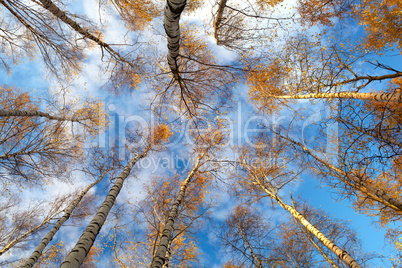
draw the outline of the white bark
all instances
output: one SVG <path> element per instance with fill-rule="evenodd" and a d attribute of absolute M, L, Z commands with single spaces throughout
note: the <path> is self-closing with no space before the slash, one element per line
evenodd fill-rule
<path fill-rule="evenodd" d="M 200 162 L 203 156 L 198 157 L 196 163 L 193 168 L 188 175 L 186 179 L 182 184 L 179 193 L 174 202 L 171 209 L 160 240 L 158 248 L 153 259 L 152 263 L 150 267 L 153 268 L 161 268 L 165 264 L 165 260 L 167 255 L 168 248 L 173 236 L 174 224 L 177 218 L 178 214 L 178 210 L 181 203 L 185 195 L 186 190 L 192 179 L 198 170 L 201 164 Z"/>
<path fill-rule="evenodd" d="M 51 115 L 48 113 L 43 112 L 39 111 L 33 111 L 13 110 L 0 110 L 0 117 L 42 117 L 46 118 L 50 120 L 65 121 L 78 122 L 81 120 L 90 119 L 88 118 L 80 118 L 82 119 L 72 117 L 56 116 Z"/>
<path fill-rule="evenodd" d="M 135 157 L 125 166 L 124 170 L 118 177 L 115 182 L 98 211 L 90 223 L 84 231 L 81 236 L 72 250 L 68 255 L 60 267 L 64 268 L 68 268 L 79 267 L 83 262 L 85 258 L 89 252 L 107 217 L 119 193 L 123 186 L 123 183 L 138 160 L 146 156 L 151 146 L 148 146 L 142 154 L 139 154 Z"/>
<path fill-rule="evenodd" d="M 70 205 L 65 211 L 64 215 L 60 218 L 52 228 L 46 235 L 42 240 L 28 259 L 21 267 L 24 268 L 32 267 L 37 261 L 41 255 L 42 255 L 43 251 L 53 238 L 54 236 L 60 228 L 70 217 L 75 208 L 76 208 L 82 199 L 90 189 L 101 181 L 106 174 L 106 172 L 104 172 L 99 179 L 94 182 L 86 187 L 81 193 Z"/>
<path fill-rule="evenodd" d="M 348 92 L 341 92 L 337 93 L 316 93 L 300 95 L 280 95 L 278 96 L 272 95 L 272 98 L 283 99 L 315 99 L 322 98 L 326 99 L 343 98 L 351 99 L 372 100 L 383 101 L 402 102 L 402 94 L 396 93 L 368 93 Z"/>
<path fill-rule="evenodd" d="M 77 32 L 79 33 L 86 38 L 87 38 L 95 42 L 100 46 L 105 49 L 114 57 L 119 60 L 123 62 L 125 62 L 133 66 L 132 63 L 123 58 L 120 54 L 110 47 L 110 45 L 104 42 L 97 37 L 91 34 L 86 30 L 85 30 L 76 22 L 67 16 L 65 12 L 59 9 L 52 1 L 48 0 L 39 0 L 42 4 L 44 8 L 45 8 L 49 11 L 55 16 L 68 25 Z"/>
<path fill-rule="evenodd" d="M 172 72 L 175 79 L 178 80 L 179 78 L 179 73 L 177 61 L 177 57 L 179 56 L 180 40 L 180 28 L 179 26 L 180 16 L 186 4 L 186 0 L 167 0 L 166 3 L 164 17 L 164 25 L 165 31 L 167 35 L 168 45 L 168 53 L 167 58 L 169 66 Z"/>

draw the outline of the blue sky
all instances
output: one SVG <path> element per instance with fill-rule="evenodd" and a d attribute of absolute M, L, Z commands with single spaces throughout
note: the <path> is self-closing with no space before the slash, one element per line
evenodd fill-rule
<path fill-rule="evenodd" d="M 147 108 L 150 96 L 149 89 L 145 85 L 134 91 L 121 96 L 113 96 L 103 85 L 105 79 L 99 72 L 99 50 L 91 51 L 82 74 L 75 79 L 71 85 L 71 97 L 78 96 L 94 96 L 103 100 L 105 109 L 109 113 L 110 127 L 106 134 L 101 134 L 100 143 L 106 146 L 120 139 L 124 140 L 124 132 L 127 125 L 134 122 L 147 125 L 151 125 L 153 116 Z M 369 252 L 374 252 L 388 256 L 389 248 L 384 248 L 384 238 L 385 230 L 374 225 L 371 218 L 357 213 L 351 208 L 348 201 L 335 201 L 329 189 L 309 175 L 303 175 L 303 182 L 297 184 L 291 188 L 294 197 L 299 195 L 313 205 L 322 208 L 333 216 L 350 221 L 351 226 L 358 232 L 364 247 Z M 172 170 L 156 169 L 163 157 L 170 159 L 178 157 L 178 166 L 173 166 L 176 172 L 183 172 L 191 154 L 184 134 L 176 132 L 171 139 L 172 143 L 168 152 L 153 155 L 147 163 L 141 162 L 135 171 L 135 175 L 125 187 L 120 196 L 118 202 L 122 203 L 133 198 L 141 199 L 144 195 L 143 187 L 151 175 L 172 174 Z M 232 105 L 234 109 L 221 117 L 229 120 L 233 134 L 230 145 L 237 146 L 248 141 L 250 135 L 257 134 L 253 130 L 257 121 L 267 120 L 268 124 L 277 121 L 285 122 L 292 119 L 291 111 L 283 110 L 278 116 L 270 117 L 257 114 L 247 97 L 247 87 L 241 82 L 234 90 L 235 96 Z M 44 65 L 38 60 L 21 63 L 13 68 L 13 74 L 9 77 L 0 69 L 0 83 L 13 85 L 40 97 L 46 92 L 56 86 L 53 82 L 46 78 Z M 203 230 L 199 235 L 200 248 L 210 260 L 205 261 L 205 266 L 221 265 L 223 259 L 213 246 L 213 237 L 208 237 L 208 231 Z M 221 220 L 235 205 L 234 199 L 226 193 L 219 194 L 219 188 L 213 194 L 221 195 L 220 199 L 212 210 L 216 219 Z M 39 189 L 30 194 L 24 193 L 25 199 L 42 196 L 48 191 L 54 194 L 85 185 L 89 180 L 84 180 L 71 185 L 52 185 L 43 191 Z M 109 23 L 105 35 L 108 42 L 120 41 L 123 26 L 117 21 L 115 16 L 103 16 Z M 224 65 L 233 61 L 236 54 L 214 44 L 213 39 L 210 35 L 207 39 L 213 51 Z M 71 246 L 82 228 L 65 227 L 57 237 L 68 237 L 66 243 Z M 322 112 L 322 104 L 317 102 L 316 106 L 312 105 L 306 113 L 305 122 L 315 121 L 314 112 Z M 196 16 L 184 16 L 183 20 L 202 26 L 208 21 L 207 13 L 203 13 L 204 21 Z M 85 1 L 83 11 L 95 20 L 99 17 L 91 6 L 91 1 Z M 398 58 L 385 56 L 380 59 L 386 63 L 396 67 L 401 66 L 399 54 Z M 106 182 L 96 187 L 94 193 L 101 195 L 107 188 Z M 276 209 L 277 217 L 283 219 L 288 212 Z M 389 263 L 377 261 L 374 266 L 389 267 Z M 235 155 L 228 148 L 224 154 L 230 159 Z M 306 101 L 301 101 L 295 106 L 302 107 L 311 104 Z M 166 45 L 162 42 L 159 46 L 160 51 L 166 51 Z M 311 140 L 314 131 L 306 133 L 306 138 Z M 156 22 L 154 27 L 161 27 L 160 23 Z M 270 212 L 269 206 L 263 205 L 265 209 Z M 185 129 L 180 123 L 178 129 Z M 303 121 L 299 121 L 297 125 L 303 125 Z M 152 37 L 152 32 L 147 33 Z"/>

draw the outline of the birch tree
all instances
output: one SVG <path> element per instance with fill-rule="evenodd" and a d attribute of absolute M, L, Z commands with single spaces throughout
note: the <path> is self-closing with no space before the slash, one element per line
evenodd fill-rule
<path fill-rule="evenodd" d="M 18 63 L 18 55 L 25 55 L 33 58 L 37 49 L 39 50 L 45 63 L 51 72 L 60 77 L 64 74 L 70 76 L 80 71 L 80 64 L 84 56 L 83 49 L 88 45 L 84 42 L 74 42 L 76 39 L 74 35 L 65 31 L 52 17 L 37 11 L 36 7 L 28 4 L 22 1 L 0 1 L 3 9 L 3 14 L 9 19 L 10 23 L 4 24 L 8 27 L 2 29 L 2 49 L 9 55 L 11 59 L 7 57 L 2 56 L 2 64 L 11 72 L 11 67 L 9 63 Z"/>
<path fill-rule="evenodd" d="M 218 236 L 222 245 L 229 254 L 230 252 L 231 260 L 240 263 L 244 266 L 253 267 L 268 267 L 272 264 L 269 258 L 270 252 L 273 248 L 273 228 L 267 220 L 262 217 L 256 209 L 248 205 L 241 204 L 236 206 L 228 215 L 222 226 L 219 227 Z"/>
<path fill-rule="evenodd" d="M 48 245 L 62 225 L 68 220 L 73 212 L 77 207 L 80 202 L 90 189 L 96 185 L 104 178 L 108 171 L 104 171 L 99 178 L 89 185 L 82 191 L 64 211 L 64 214 L 44 237 L 40 243 L 35 249 L 34 251 L 22 267 L 32 267 L 36 262 L 46 247 Z"/>
<path fill-rule="evenodd" d="M 324 262 L 330 267 L 343 267 L 341 261 L 299 222 L 295 219 L 292 219 L 288 222 L 284 223 L 279 226 L 278 235 L 281 240 L 275 247 L 272 254 L 273 256 L 278 255 L 282 257 L 272 258 L 274 263 L 278 265 L 285 266 L 289 265 L 299 267 L 309 266 L 310 267 L 322 267 Z M 292 205 L 297 208 L 303 216 L 304 216 L 318 228 L 328 234 L 329 238 L 334 241 L 338 241 L 341 246 L 349 252 L 353 252 L 359 257 L 359 262 L 366 266 L 371 257 L 367 254 L 360 253 L 361 243 L 357 237 L 356 232 L 350 228 L 347 222 L 332 217 L 320 209 L 312 207 L 306 203 L 297 203 Z"/>
<path fill-rule="evenodd" d="M 122 188 L 124 182 L 130 173 L 135 164 L 141 159 L 145 157 L 151 149 L 152 143 L 156 146 L 165 140 L 168 139 L 171 134 L 167 127 L 162 125 L 156 128 L 155 140 L 148 140 L 148 142 L 143 149 L 139 149 L 135 156 L 128 162 L 123 171 L 116 179 L 113 185 L 101 206 L 99 208 L 97 212 L 78 240 L 74 248 L 72 249 L 63 262 L 60 267 L 80 266 L 89 252 L 109 213 L 114 204 L 116 199 Z"/>
<path fill-rule="evenodd" d="M 132 65 L 132 63 L 125 59 L 108 44 L 104 42 L 97 37 L 85 30 L 76 22 L 66 15 L 66 13 L 58 8 L 52 1 L 48 0 L 39 0 L 43 7 L 46 9 L 56 17 L 68 25 L 75 31 L 87 38 L 93 41 L 103 49 L 105 49 L 116 61 L 120 61 Z"/>
<path fill-rule="evenodd" d="M 52 113 L 39 111 L 38 107 L 45 104 L 39 100 L 32 98 L 29 93 L 19 90 L 14 87 L 0 86 L 0 127 L 1 131 L 0 140 L 0 165 L 9 176 L 16 180 L 12 182 L 6 176 L 2 178 L 1 182 L 7 190 L 7 184 L 24 182 L 28 185 L 40 184 L 49 179 L 50 175 L 54 174 L 62 178 L 68 177 L 67 167 L 72 165 L 82 153 L 82 145 L 86 138 L 85 134 L 95 135 L 104 127 L 101 103 L 96 101 L 85 101 L 82 108 L 73 104 L 69 105 L 62 105 L 56 102 L 48 106 L 54 108 Z"/>
<path fill-rule="evenodd" d="M 192 183 L 188 186 L 187 193 L 178 210 L 177 217 L 173 230 L 172 240 L 169 242 L 165 256 L 164 267 L 174 266 L 175 267 L 185 267 L 200 262 L 197 242 L 193 234 L 197 232 L 201 227 L 202 218 L 208 210 L 209 206 L 205 201 L 205 191 L 212 179 L 204 175 L 196 174 Z M 180 186 L 182 182 L 181 176 L 176 175 L 172 178 L 160 179 L 155 178 L 147 188 L 148 196 L 138 205 L 139 217 L 147 222 L 147 228 L 145 232 L 146 240 L 151 242 L 145 251 L 148 255 L 150 261 L 147 267 L 152 263 L 161 238 L 162 232 L 169 217 L 170 210 L 177 194 L 177 190 Z"/>
<path fill-rule="evenodd" d="M 321 99 L 330 101 L 334 99 L 351 99 L 393 101 L 400 102 L 400 92 L 394 91 L 382 92 L 383 88 L 379 82 L 384 81 L 390 81 L 401 76 L 402 72 L 389 66 L 379 63 L 367 64 L 388 73 L 381 75 L 377 71 L 369 74 L 359 73 L 356 63 L 356 58 L 364 59 L 365 55 L 362 51 L 354 50 L 346 52 L 345 44 L 340 40 L 335 40 L 333 44 L 324 44 L 325 38 L 319 34 L 312 37 L 302 35 L 288 38 L 284 50 L 272 49 L 276 52 L 252 59 L 246 63 L 250 68 L 246 75 L 247 82 L 249 86 L 249 94 L 254 103 L 265 111 L 276 110 L 291 99 Z"/>
<path fill-rule="evenodd" d="M 350 267 L 361 267 L 354 258 L 349 255 L 346 251 L 338 246 L 312 224 L 298 211 L 292 206 L 285 203 L 279 195 L 279 191 L 286 185 L 290 183 L 294 179 L 294 175 L 290 174 L 293 172 L 286 172 L 281 165 L 278 166 L 274 159 L 268 166 L 266 165 L 258 165 L 250 166 L 247 162 L 247 149 L 242 155 L 240 160 L 249 177 L 240 179 L 239 183 L 243 186 L 246 192 L 255 193 L 257 198 L 260 198 L 265 195 L 271 198 L 271 200 L 279 204 L 279 206 L 286 210 L 308 230 L 312 234 L 316 237 L 343 262 Z M 265 151 L 270 151 L 276 155 L 285 148 L 281 145 L 277 144 L 267 148 L 262 149 Z M 258 153 L 266 154 L 268 152 L 262 152 L 260 148 L 255 151 Z"/>
<path fill-rule="evenodd" d="M 200 135 L 196 136 L 197 143 L 195 150 L 197 157 L 192 169 L 189 172 L 185 180 L 181 183 L 179 191 L 169 211 L 169 215 L 164 226 L 158 246 L 151 265 L 150 267 L 161 267 L 165 264 L 168 248 L 172 240 L 174 228 L 178 215 L 180 206 L 186 195 L 186 191 L 193 179 L 197 174 L 202 172 L 201 167 L 207 163 L 210 158 L 213 158 L 219 145 L 223 143 L 225 137 L 221 131 L 222 127 L 221 123 L 218 122 L 216 128 L 209 129 Z"/>
<path fill-rule="evenodd" d="M 235 84 L 243 68 L 233 66 L 220 64 L 215 58 L 210 46 L 201 38 L 197 36 L 197 28 L 189 26 L 184 26 L 181 30 L 179 57 L 177 62 L 180 64 L 180 79 L 176 80 L 170 76 L 170 72 L 160 64 L 161 60 L 157 58 L 154 60 L 159 64 L 154 64 L 155 72 L 159 74 L 152 83 L 156 95 L 152 101 L 152 103 L 159 115 L 163 111 L 166 106 L 170 108 L 173 104 L 179 117 L 180 115 L 188 116 L 196 121 L 207 113 L 224 109 L 230 105 L 230 100 L 233 95 L 233 91 L 231 87 Z"/>

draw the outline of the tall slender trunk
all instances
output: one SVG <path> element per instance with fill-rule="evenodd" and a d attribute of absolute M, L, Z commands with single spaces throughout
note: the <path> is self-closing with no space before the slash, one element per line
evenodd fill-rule
<path fill-rule="evenodd" d="M 252 248 L 245 236 L 243 231 L 242 228 L 238 222 L 238 224 L 239 230 L 243 240 L 253 259 L 254 264 L 255 262 L 255 267 L 258 268 L 262 268 L 262 264 L 260 259 L 258 258 L 257 257 L 252 249 Z"/>
<path fill-rule="evenodd" d="M 283 99 L 317 99 L 322 98 L 327 99 L 342 98 L 351 99 L 372 100 L 383 101 L 402 102 L 402 94 L 398 93 L 368 93 L 348 92 L 341 92 L 337 93 L 315 93 L 300 95 L 280 95 L 278 96 L 272 95 L 272 98 Z"/>
<path fill-rule="evenodd" d="M 21 267 L 24 268 L 32 267 L 37 261 L 41 255 L 42 255 L 43 251 L 53 238 L 54 236 L 60 228 L 70 217 L 75 208 L 76 208 L 82 199 L 92 187 L 99 183 L 103 178 L 107 172 L 106 170 L 100 177 L 100 178 L 91 184 L 86 187 L 81 193 L 70 205 L 65 211 L 64 215 L 60 218 L 52 228 L 45 236 L 42 240 L 40 244 L 39 244 L 31 255 Z"/>
<path fill-rule="evenodd" d="M 306 229 L 319 239 L 323 244 L 333 252 L 347 265 L 352 268 L 362 268 L 348 253 L 340 248 L 329 239 L 323 234 L 314 226 L 301 214 L 297 210 L 290 206 L 284 203 L 279 197 L 275 191 L 269 189 L 261 182 L 260 178 L 256 175 L 246 166 L 250 173 L 250 174 L 254 179 L 253 184 L 259 187 L 266 193 L 267 193 L 270 198 L 274 200 L 283 208 L 292 214 L 293 217 L 299 221 L 302 225 L 306 227 Z"/>
<path fill-rule="evenodd" d="M 333 252 L 347 265 L 352 268 L 362 268 L 348 253 L 337 246 L 306 219 L 296 210 L 292 207 L 286 204 L 277 196 L 275 198 L 279 205 L 291 213 L 293 217 L 294 217 L 304 226 L 315 236 L 328 248 Z"/>
<path fill-rule="evenodd" d="M 42 4 L 44 8 L 45 8 L 55 16 L 68 25 L 77 32 L 79 33 L 86 38 L 87 38 L 95 42 L 100 46 L 108 51 L 112 56 L 121 61 L 129 64 L 133 67 L 132 62 L 130 62 L 123 58 L 120 54 L 110 47 L 110 45 L 104 42 L 97 37 L 91 34 L 86 30 L 85 30 L 76 22 L 67 16 L 65 12 L 61 10 L 50 0 L 39 0 Z"/>
<path fill-rule="evenodd" d="M 300 143 L 290 139 L 275 132 L 277 134 L 282 138 L 300 147 L 305 152 L 311 156 L 324 166 L 336 173 L 339 174 L 338 178 L 339 178 L 348 185 L 361 192 L 365 194 L 369 197 L 378 202 L 394 210 L 400 214 L 402 213 L 402 203 L 399 201 L 389 196 L 384 190 L 375 188 L 365 181 L 358 177 L 354 175 L 349 174 L 325 161 L 314 154 L 308 149 Z"/>
<path fill-rule="evenodd" d="M 2 255 L 9 250 L 14 246 L 22 241 L 28 237 L 36 233 L 37 232 L 52 220 L 56 215 L 57 214 L 55 214 L 43 220 L 40 224 L 33 228 L 29 228 L 29 230 L 25 232 L 25 233 L 11 241 L 7 241 L 5 246 L 4 248 L 0 250 L 0 256 Z"/>
<path fill-rule="evenodd" d="M 123 172 L 119 176 L 116 180 L 114 184 L 106 197 L 103 203 L 90 223 L 86 228 L 77 242 L 75 246 L 68 255 L 60 267 L 65 268 L 79 267 L 82 263 L 90 250 L 106 219 L 119 193 L 123 186 L 125 179 L 127 178 L 136 162 L 147 155 L 147 154 L 150 149 L 150 145 L 148 145 L 142 154 L 139 154 L 130 161 L 125 167 Z"/>
<path fill-rule="evenodd" d="M 155 256 L 150 267 L 153 268 L 161 268 L 165 263 L 166 253 L 168 249 L 169 243 L 172 241 L 175 220 L 177 219 L 179 207 L 185 195 L 188 186 L 201 165 L 201 160 L 206 153 L 198 157 L 196 163 L 193 168 L 188 175 L 185 181 L 181 185 L 179 193 L 174 202 L 172 206 L 162 234 Z"/>
<path fill-rule="evenodd" d="M 218 35 L 221 24 L 223 17 L 224 8 L 226 7 L 227 0 L 220 0 L 217 12 L 217 15 L 214 24 L 214 36 L 218 45 L 219 45 L 220 42 L 219 41 Z"/>
<path fill-rule="evenodd" d="M 341 118 L 337 117 L 336 120 L 343 123 L 348 126 L 350 126 L 355 129 L 355 130 L 364 134 L 372 137 L 376 139 L 385 141 L 387 143 L 398 146 L 402 148 L 402 143 L 397 141 L 397 140 L 390 138 L 380 134 L 379 132 L 375 132 L 375 133 L 360 126 L 358 126 Z"/>
<path fill-rule="evenodd" d="M 36 35 L 42 39 L 47 41 L 47 37 L 35 30 L 25 19 L 12 9 L 12 7 L 7 3 L 3 0 L 0 0 L 0 4 L 2 4 L 13 16 L 17 18 L 17 20 L 21 22 L 32 34 Z"/>
<path fill-rule="evenodd" d="M 177 61 L 177 57 L 179 56 L 180 40 L 180 28 L 179 26 L 180 16 L 186 4 L 186 0 L 167 0 L 165 6 L 164 21 L 164 28 L 167 35 L 168 45 L 168 51 L 167 60 L 170 68 L 173 74 L 175 80 L 179 80 L 179 73 Z"/>
<path fill-rule="evenodd" d="M 171 250 L 172 240 L 170 240 L 169 243 L 168 247 L 166 251 L 165 260 L 163 265 L 162 268 L 168 268 L 169 266 L 169 261 L 171 253 Z"/>
<path fill-rule="evenodd" d="M 315 242 L 310 235 L 306 229 L 301 226 L 299 221 L 295 220 L 296 223 L 299 228 L 305 235 L 313 246 L 317 249 L 327 262 L 334 268 L 338 268 L 338 267 L 334 262 L 333 260 L 328 257 L 320 246 L 315 243 Z"/>
<path fill-rule="evenodd" d="M 81 120 L 90 119 L 88 118 L 76 118 L 72 117 L 56 116 L 51 115 L 48 113 L 43 112 L 39 111 L 33 111 L 13 110 L 0 110 L 0 117 L 42 117 L 46 118 L 50 120 L 65 121 L 78 122 Z"/>

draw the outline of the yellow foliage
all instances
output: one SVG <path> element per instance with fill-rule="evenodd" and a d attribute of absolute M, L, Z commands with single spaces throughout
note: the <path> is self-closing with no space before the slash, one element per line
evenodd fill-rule
<path fill-rule="evenodd" d="M 146 0 L 147 1 L 129 0 L 110 0 L 111 3 L 118 9 L 120 14 L 125 22 L 126 26 L 130 29 L 134 31 L 139 30 L 143 30 L 153 19 L 161 14 L 162 9 L 158 6 L 156 1 L 152 1 Z"/>
<path fill-rule="evenodd" d="M 226 262 L 224 265 L 223 263 L 223 268 L 245 268 L 245 266 L 243 265 L 238 265 L 233 262 L 233 261 L 230 261 Z"/>
<path fill-rule="evenodd" d="M 154 138 L 153 140 L 155 144 L 159 144 L 160 143 L 168 140 L 173 134 L 173 133 L 166 124 L 161 124 L 157 126 L 156 126 L 154 130 Z"/>
<path fill-rule="evenodd" d="M 256 3 L 259 7 L 261 10 L 266 10 L 268 6 L 269 7 L 273 7 L 283 2 L 283 0 L 259 0 L 257 1 L 256 2 Z"/>
<path fill-rule="evenodd" d="M 341 0 L 332 0 L 328 1 L 316 0 L 300 0 L 298 8 L 302 19 L 302 23 L 309 25 L 321 24 L 329 26 L 333 26 L 333 20 L 337 18 L 342 18 L 345 14 L 349 12 L 350 6 L 347 1 Z"/>
<path fill-rule="evenodd" d="M 378 50 L 396 45 L 398 49 L 402 49 L 402 24 L 400 23 L 402 20 L 402 2 L 398 0 L 386 0 L 382 1 L 372 0 L 363 0 L 362 3 L 354 7 L 354 16 L 358 18 L 360 22 L 360 24 L 364 26 L 367 37 L 363 47 L 369 49 Z"/>
<path fill-rule="evenodd" d="M 277 96 L 286 95 L 285 93 L 284 82 L 289 75 L 289 71 L 288 67 L 283 64 L 280 59 L 273 59 L 270 63 L 266 64 L 261 63 L 253 66 L 253 69 L 250 69 L 246 76 L 247 82 L 249 86 L 249 94 L 251 101 L 261 107 L 264 107 L 264 110 L 269 113 L 271 111 L 278 109 L 278 105 L 271 101 Z"/>

